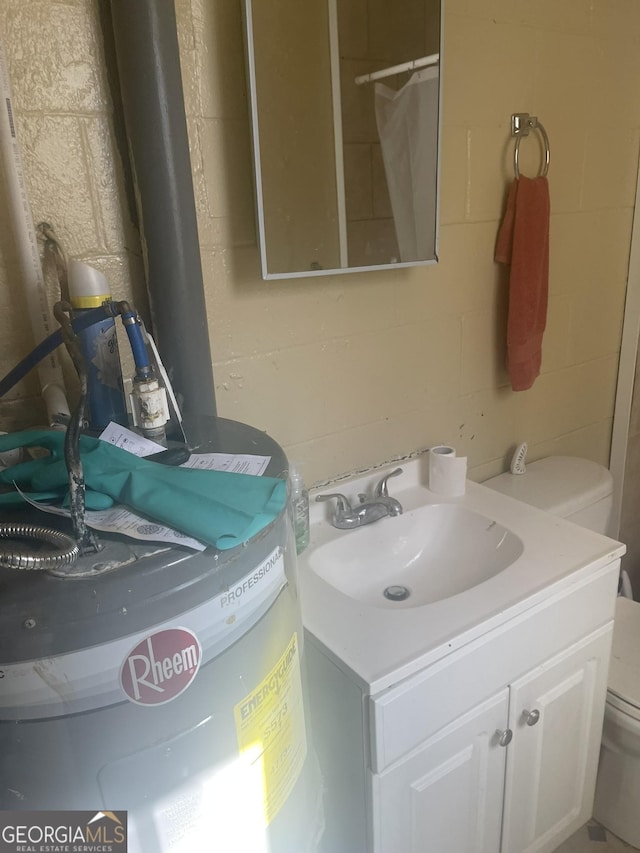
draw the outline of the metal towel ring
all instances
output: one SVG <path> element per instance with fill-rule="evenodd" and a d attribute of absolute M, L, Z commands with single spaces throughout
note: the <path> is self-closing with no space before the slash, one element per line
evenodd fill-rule
<path fill-rule="evenodd" d="M 539 177 L 544 177 L 548 174 L 550 159 L 550 148 L 549 139 L 544 127 L 537 117 L 526 113 L 513 114 L 511 118 L 511 135 L 516 137 L 514 152 L 514 169 L 516 178 L 520 177 L 518 158 L 519 158 L 519 148 L 522 137 L 528 136 L 531 129 L 535 129 L 539 130 L 543 139 L 545 148 L 544 165 Z"/>

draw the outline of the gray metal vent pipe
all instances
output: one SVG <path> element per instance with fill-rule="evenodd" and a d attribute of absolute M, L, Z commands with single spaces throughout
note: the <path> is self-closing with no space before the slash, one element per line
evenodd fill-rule
<path fill-rule="evenodd" d="M 158 347 L 185 415 L 216 415 L 216 407 L 189 150 L 173 0 L 111 0 L 111 15 L 121 97 L 143 247 L 146 258 L 151 316 Z"/>

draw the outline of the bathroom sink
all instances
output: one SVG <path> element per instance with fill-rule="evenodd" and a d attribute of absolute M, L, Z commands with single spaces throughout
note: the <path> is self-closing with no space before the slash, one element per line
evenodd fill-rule
<path fill-rule="evenodd" d="M 472 510 L 452 503 L 425 505 L 395 517 L 388 518 L 346 533 L 314 549 L 308 556 L 308 567 L 338 591 L 365 604 L 388 608 L 416 607 L 440 601 L 475 587 L 508 568 L 523 552 L 523 543 L 519 537 L 498 523 Z"/>

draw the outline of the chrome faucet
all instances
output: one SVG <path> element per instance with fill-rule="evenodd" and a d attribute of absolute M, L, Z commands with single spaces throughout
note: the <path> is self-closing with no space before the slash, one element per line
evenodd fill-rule
<path fill-rule="evenodd" d="M 336 498 L 336 510 L 330 521 L 333 526 L 339 529 L 351 529 L 363 526 L 388 516 L 395 516 L 401 514 L 403 510 L 399 501 L 389 495 L 387 484 L 388 479 L 401 474 L 403 469 L 398 468 L 383 477 L 374 489 L 374 497 L 368 501 L 365 494 L 359 494 L 360 504 L 353 507 L 345 496 L 339 493 L 324 494 L 316 496 L 316 501 L 325 501 Z"/>

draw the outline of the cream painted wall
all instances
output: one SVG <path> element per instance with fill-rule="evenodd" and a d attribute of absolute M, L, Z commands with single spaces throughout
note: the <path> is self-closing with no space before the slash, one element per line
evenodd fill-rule
<path fill-rule="evenodd" d="M 630 0 L 575 0 L 570 3 L 517 0 L 445 0 L 444 111 L 440 261 L 437 267 L 269 283 L 260 280 L 253 224 L 242 66 L 239 4 L 234 0 L 179 0 L 178 5 L 195 172 L 200 176 L 200 223 L 219 413 L 269 430 L 297 460 L 309 481 L 320 480 L 440 442 L 452 443 L 469 456 L 473 476 L 479 479 L 502 470 L 513 445 L 527 439 L 533 457 L 552 452 L 576 453 L 607 463 L 637 167 L 640 118 L 640 5 Z M 550 182 L 552 200 L 550 302 L 542 375 L 529 392 L 511 393 L 503 366 L 506 298 L 505 274 L 493 263 L 493 246 L 513 168 L 509 121 L 512 111 L 537 113 L 550 135 L 552 150 Z M 524 174 L 537 169 L 538 153 L 534 140 L 522 145 Z"/>
<path fill-rule="evenodd" d="M 514 444 L 527 439 L 534 457 L 553 451 L 579 454 L 607 463 L 638 159 L 640 115 L 640 5 L 634 0 L 445 0 L 444 113 L 440 263 L 433 267 L 268 283 L 261 281 L 255 235 L 239 0 L 176 0 L 219 414 L 268 430 L 297 461 L 309 482 L 320 481 L 441 442 L 452 443 L 469 456 L 472 476 L 479 479 L 502 470 Z M 119 160 L 114 147 L 95 8 L 92 1 L 0 0 L 0 32 L 6 40 L 35 218 L 50 218 L 72 252 L 97 262 L 124 295 L 142 276 L 122 193 Z M 530 392 L 511 393 L 503 366 L 506 280 L 491 255 L 512 169 L 511 112 L 537 113 L 549 133 L 553 152 L 550 179 L 552 203 L 550 305 L 542 374 Z M 0 291 L 3 306 L 1 368 L 8 368 L 24 353 L 23 306 L 15 290 L 15 256 L 2 221 Z M 0 407 L 0 428 L 37 420 L 33 382 Z M 523 173 L 537 168 L 536 143 L 523 143 Z"/>

